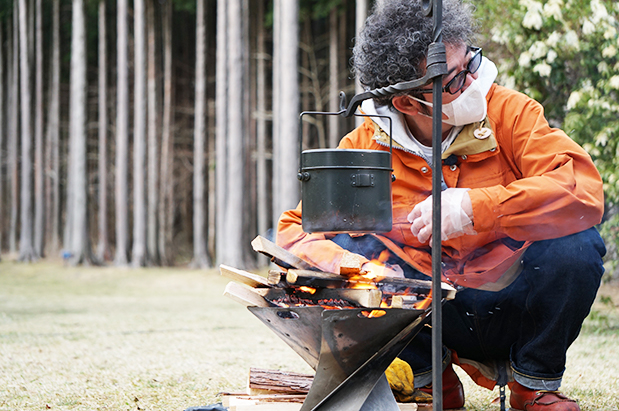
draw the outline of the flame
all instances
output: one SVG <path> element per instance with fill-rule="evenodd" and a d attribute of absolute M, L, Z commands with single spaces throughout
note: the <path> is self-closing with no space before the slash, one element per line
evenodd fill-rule
<path fill-rule="evenodd" d="M 382 310 L 373 310 L 371 311 L 361 311 L 360 314 L 361 315 L 364 317 L 369 318 L 376 318 L 384 316 L 386 313 L 386 311 Z"/>
<path fill-rule="evenodd" d="M 430 291 L 426 298 L 420 302 L 416 303 L 413 305 L 415 309 L 417 309 L 424 310 L 430 306 L 432 299 L 432 290 L 430 290 Z"/>
<path fill-rule="evenodd" d="M 298 289 L 302 292 L 308 293 L 310 294 L 314 294 L 317 290 L 318 289 L 306 286 L 302 286 Z"/>
<path fill-rule="evenodd" d="M 349 277 L 351 284 L 350 288 L 359 289 L 376 289 L 377 287 L 375 283 L 385 278 L 387 275 L 385 271 L 386 266 L 386 262 L 390 256 L 390 252 L 387 250 L 383 250 L 377 259 L 374 259 L 365 264 L 366 271 Z"/>

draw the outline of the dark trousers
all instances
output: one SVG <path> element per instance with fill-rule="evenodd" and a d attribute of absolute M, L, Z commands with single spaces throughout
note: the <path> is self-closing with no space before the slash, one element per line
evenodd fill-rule
<path fill-rule="evenodd" d="M 556 239 L 535 242 L 525 251 L 523 271 L 512 284 L 498 292 L 464 289 L 458 292 L 455 299 L 447 302 L 443 307 L 443 342 L 445 347 L 456 351 L 459 357 L 485 363 L 509 361 L 516 381 L 529 388 L 555 390 L 559 388 L 566 363 L 566 351 L 576 338 L 595 298 L 604 271 L 602 258 L 607 250 L 595 227 L 582 232 Z M 420 386 L 431 382 L 431 331 L 426 327 L 399 356 L 410 364 L 415 374 L 415 385 Z M 350 251 L 373 257 L 385 249 L 384 245 L 371 236 L 353 238 L 345 234 L 334 237 L 334 241 Z M 401 265 L 407 277 L 424 279 L 428 278 L 394 256 L 388 263 Z M 445 349 L 445 359 L 449 351 Z"/>

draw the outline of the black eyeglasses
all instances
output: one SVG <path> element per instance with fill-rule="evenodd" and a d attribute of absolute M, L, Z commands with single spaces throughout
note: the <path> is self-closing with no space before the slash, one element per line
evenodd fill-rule
<path fill-rule="evenodd" d="M 482 49 L 479 47 L 470 47 L 470 51 L 474 53 L 469 61 L 466 68 L 455 75 L 442 89 L 443 92 L 447 92 L 451 94 L 454 94 L 461 90 L 466 81 L 466 77 L 469 73 L 472 74 L 476 73 L 480 66 L 482 61 Z M 411 92 L 426 93 L 432 93 L 432 89 L 420 89 L 414 90 Z"/>

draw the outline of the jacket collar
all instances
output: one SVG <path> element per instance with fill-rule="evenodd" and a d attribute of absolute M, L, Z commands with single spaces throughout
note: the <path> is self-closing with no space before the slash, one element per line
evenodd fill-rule
<path fill-rule="evenodd" d="M 452 155 L 460 156 L 477 154 L 488 151 L 495 151 L 498 147 L 494 132 L 487 118 L 483 120 L 460 128 L 454 128 L 450 136 L 442 144 L 442 160 Z M 392 144 L 394 148 L 406 151 L 423 157 L 423 153 L 417 141 L 411 138 L 411 134 L 405 122 L 403 114 L 386 106 L 375 106 L 374 101 L 370 99 L 364 101 L 361 106 L 363 113 L 370 115 L 376 114 L 389 117 L 391 119 L 393 135 Z M 375 125 L 373 139 L 379 144 L 388 146 L 390 142 L 388 131 L 389 127 L 389 121 L 381 117 L 370 117 Z"/>

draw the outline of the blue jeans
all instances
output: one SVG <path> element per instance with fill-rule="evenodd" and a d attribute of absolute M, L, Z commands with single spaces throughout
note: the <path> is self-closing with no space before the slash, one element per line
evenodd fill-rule
<path fill-rule="evenodd" d="M 531 389 L 557 390 L 560 385 L 566 362 L 566 351 L 576 338 L 596 296 L 604 270 L 602 259 L 606 252 L 605 246 L 596 229 L 592 228 L 582 232 L 556 239 L 535 242 L 525 251 L 523 271 L 512 284 L 498 292 L 464 289 L 458 292 L 454 300 L 446 302 L 443 308 L 443 322 L 444 363 L 448 361 L 449 349 L 456 351 L 459 357 L 485 363 L 494 362 L 510 362 L 514 380 Z M 426 327 L 399 356 L 413 367 L 416 387 L 431 383 L 431 332 Z M 371 236 L 352 238 L 346 234 L 335 236 L 334 241 L 350 251 L 356 252 L 372 256 L 385 249 L 384 245 Z M 394 256 L 388 263 L 401 265 L 407 277 L 424 279 L 428 278 Z"/>

